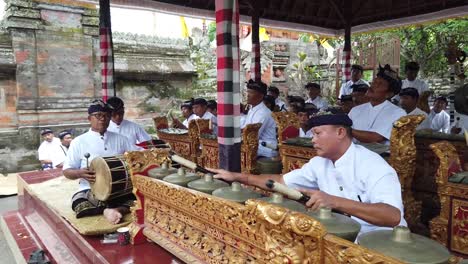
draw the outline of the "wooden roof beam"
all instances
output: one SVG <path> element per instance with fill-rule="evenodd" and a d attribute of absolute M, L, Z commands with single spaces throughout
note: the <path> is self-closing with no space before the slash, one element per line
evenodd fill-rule
<path fill-rule="evenodd" d="M 329 0 L 330 3 L 338 16 L 341 20 L 344 26 L 345 24 L 346 26 L 347 22 L 342 12 L 342 11 L 335 2 L 334 0 Z"/>

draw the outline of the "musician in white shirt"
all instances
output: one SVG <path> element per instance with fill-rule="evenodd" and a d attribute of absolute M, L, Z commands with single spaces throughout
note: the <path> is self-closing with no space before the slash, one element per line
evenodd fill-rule
<path fill-rule="evenodd" d="M 127 137 L 121 135 L 107 130 L 111 117 L 111 110 L 108 105 L 101 100 L 96 100 L 88 107 L 88 120 L 91 126 L 89 131 L 77 137 L 72 141 L 63 166 L 63 173 L 66 178 L 73 180 L 79 180 L 79 189 L 72 197 L 72 208 L 75 212 L 77 218 L 102 214 L 111 224 L 118 224 L 126 213 L 130 213 L 129 208 L 131 206 L 133 195 L 123 196 L 109 203 L 97 200 L 90 190 L 90 182 L 95 182 L 96 177 L 95 172 L 90 170 L 88 166 L 93 159 L 97 157 L 105 157 L 118 155 L 128 151 L 138 150 L 137 147 L 129 142 Z"/>
<path fill-rule="evenodd" d="M 198 98 L 193 101 L 192 105 L 193 111 L 196 116 L 194 119 L 202 118 L 200 119 L 210 120 L 211 122 L 212 129 L 214 134 L 217 135 L 217 117 L 215 116 L 207 110 L 207 101 L 203 98 Z"/>
<path fill-rule="evenodd" d="M 258 83 L 251 80 L 247 84 L 247 103 L 253 107 L 249 110 L 242 128 L 249 124 L 261 123 L 262 125 L 258 132 L 259 144 L 257 156 L 270 157 L 274 157 L 278 155 L 276 149 L 278 144 L 276 130 L 276 124 L 271 114 L 271 110 L 267 108 L 263 102 L 263 98 L 267 92 L 267 85 L 262 82 Z M 261 142 L 265 142 L 269 147 L 263 146 Z"/>
<path fill-rule="evenodd" d="M 182 123 L 178 119 L 171 116 L 173 120 L 174 126 L 175 127 L 181 129 L 188 129 L 189 123 L 192 120 L 196 119 L 197 117 L 193 112 L 192 105 L 193 99 L 191 100 L 185 101 L 185 102 L 181 104 L 180 109 L 181 107 L 182 114 L 185 119 Z"/>
<path fill-rule="evenodd" d="M 40 162 L 43 169 L 45 170 L 54 168 L 58 165 L 57 160 L 60 160 L 60 140 L 54 136 L 54 132 L 49 128 L 41 129 L 41 135 L 44 140 L 40 145 L 38 149 L 38 158 Z"/>
<path fill-rule="evenodd" d="M 428 84 L 422 80 L 417 78 L 420 67 L 417 62 L 410 62 L 405 65 L 405 73 L 407 78 L 402 81 L 402 89 L 409 88 L 409 87 L 414 88 L 418 91 L 419 96 L 418 107 L 422 107 L 423 109 L 428 108 L 427 101 L 423 102 L 420 101 L 421 98 L 425 98 L 427 99 L 430 94 L 430 92 Z M 400 98 L 397 94 L 392 100 L 393 101 L 400 102 Z M 420 106 L 424 103 L 424 107 Z"/>
<path fill-rule="evenodd" d="M 280 111 L 287 111 L 285 102 L 279 97 L 280 93 L 278 88 L 273 86 L 270 86 L 268 89 L 268 95 L 272 96 L 275 100 L 276 107 L 277 105 L 279 110 Z"/>
<path fill-rule="evenodd" d="M 399 93 L 401 107 L 407 112 L 407 115 L 423 115 L 425 118 L 418 126 L 415 130 L 430 129 L 431 125 L 431 122 L 428 117 L 428 114 L 417 107 L 419 96 L 418 90 L 414 88 L 406 88 L 401 90 L 400 95 Z"/>
<path fill-rule="evenodd" d="M 308 111 L 304 108 L 300 108 L 297 113 L 300 125 L 299 132 L 299 137 L 301 137 L 312 138 L 313 136 L 312 130 L 309 126 L 308 124 L 309 120 L 309 115 Z"/>
<path fill-rule="evenodd" d="M 117 133 L 124 136 L 128 138 L 130 143 L 135 145 L 144 142 L 152 140 L 151 136 L 140 126 L 134 122 L 124 119 L 125 110 L 124 103 L 120 98 L 116 97 L 112 97 L 108 99 L 107 104 L 111 106 L 112 110 L 111 116 L 111 120 L 107 129 L 109 131 Z"/>
<path fill-rule="evenodd" d="M 318 110 L 323 110 L 327 109 L 329 104 L 328 101 L 320 96 L 321 92 L 321 88 L 319 84 L 315 83 L 308 83 L 305 85 L 305 89 L 307 89 L 308 93 L 308 100 L 305 101 L 305 103 L 311 103 L 315 105 Z"/>
<path fill-rule="evenodd" d="M 350 80 L 342 85 L 340 90 L 339 97 L 340 98 L 344 95 L 348 95 L 352 93 L 352 91 L 353 91 L 351 86 L 354 84 L 365 84 L 369 87 L 369 83 L 362 79 L 363 71 L 363 67 L 355 64 L 351 66 L 351 80 Z"/>
<path fill-rule="evenodd" d="M 283 175 L 278 174 L 256 175 L 236 173 L 218 169 L 209 169 L 216 173 L 215 178 L 221 178 L 228 181 L 235 181 L 265 189 L 265 182 L 271 179 L 307 194 L 310 198 L 306 205 L 312 210 L 316 210 L 322 207 L 327 207 L 348 214 L 361 224 L 360 234 L 379 229 L 389 229 L 398 225 L 407 225 L 404 216 L 401 187 L 397 173 L 381 156 L 363 147 L 353 143 L 350 128 L 352 122 L 347 115 L 343 114 L 334 115 L 324 114 L 310 118 L 310 124 L 314 133 L 312 140 L 314 147 L 317 151 L 317 155 L 300 168 Z"/>
<path fill-rule="evenodd" d="M 450 133 L 450 118 L 449 114 L 444 111 L 446 109 L 448 102 L 446 98 L 442 96 L 440 96 L 434 101 L 434 105 L 430 112 L 428 117 L 431 123 L 431 129 L 436 132 L 446 133 Z"/>
<path fill-rule="evenodd" d="M 370 102 L 352 108 L 348 116 L 353 120 L 352 134 L 355 139 L 364 143 L 380 143 L 389 144 L 393 123 L 406 114 L 404 110 L 394 105 L 387 100 L 400 91 L 401 87 L 401 81 L 398 77 L 397 73 L 391 69 L 387 63 L 384 68 L 380 67 L 377 78 L 375 78 L 367 92 Z"/>

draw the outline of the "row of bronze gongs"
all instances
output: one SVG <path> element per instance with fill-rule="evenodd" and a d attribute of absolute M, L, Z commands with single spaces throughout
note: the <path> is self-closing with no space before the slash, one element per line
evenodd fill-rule
<path fill-rule="evenodd" d="M 280 194 L 274 193 L 269 197 L 264 197 L 260 194 L 247 188 L 242 187 L 240 183 L 233 182 L 230 187 L 228 183 L 213 178 L 212 174 L 205 174 L 202 179 L 196 173 L 187 172 L 182 168 L 177 169 L 170 167 L 164 162 L 161 167 L 150 170 L 148 173 L 150 177 L 158 179 L 174 184 L 190 188 L 202 192 L 233 201 L 242 203 L 249 199 L 259 199 L 295 211 L 307 214 L 311 216 L 323 224 L 326 228 L 327 232 L 350 241 L 354 242 L 361 228 L 360 223 L 349 217 L 340 214 L 334 213 L 329 209 L 323 208 L 316 212 L 308 211 L 306 207 L 300 203 L 285 198 Z M 411 233 L 407 227 L 402 226 L 398 226 L 391 230 L 379 230 L 368 232 L 359 236 L 359 244 L 374 250 L 403 261 L 407 263 L 419 263 L 423 264 L 448 263 L 450 254 L 447 249 L 435 241 L 419 235 Z"/>

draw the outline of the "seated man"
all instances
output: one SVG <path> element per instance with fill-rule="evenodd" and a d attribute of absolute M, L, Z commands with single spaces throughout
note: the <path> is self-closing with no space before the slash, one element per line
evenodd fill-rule
<path fill-rule="evenodd" d="M 324 206 L 349 215 L 361 224 L 360 234 L 384 227 L 393 227 L 399 225 L 406 225 L 404 218 L 401 187 L 396 171 L 380 156 L 362 146 L 356 145 L 352 142 L 351 126 L 352 122 L 346 114 L 325 114 L 312 117 L 309 123 L 312 128 L 314 135 L 312 142 L 317 151 L 317 156 L 313 158 L 301 168 L 292 171 L 284 175 L 255 175 L 235 173 L 217 169 L 209 169 L 216 173 L 215 178 L 221 178 L 228 181 L 235 181 L 265 189 L 265 182 L 270 179 L 287 185 L 292 188 L 296 188 L 311 197 L 305 205 L 315 210 Z"/>
<path fill-rule="evenodd" d="M 124 136 L 128 138 L 129 142 L 134 145 L 144 142 L 152 140 L 151 136 L 139 125 L 131 121 L 124 119 L 125 110 L 124 103 L 120 98 L 116 97 L 112 97 L 108 99 L 107 104 L 112 108 L 111 119 L 109 126 L 107 130 Z"/>
<path fill-rule="evenodd" d="M 198 98 L 193 101 L 192 105 L 193 111 L 196 116 L 194 119 L 198 119 L 199 118 L 212 121 L 211 122 L 211 130 L 212 128 L 214 134 L 217 135 L 217 120 L 216 116 L 211 113 L 207 110 L 207 101 L 202 98 Z"/>
<path fill-rule="evenodd" d="M 354 104 L 352 95 L 344 95 L 343 97 L 342 95 L 339 101 L 339 102 L 341 109 L 344 113 L 348 114 L 354 106 Z"/>
<path fill-rule="evenodd" d="M 267 94 L 267 95 L 264 96 L 263 101 L 263 102 L 270 111 L 275 112 L 279 112 L 279 110 L 276 104 L 275 105 L 275 101 L 274 97 Z"/>
<path fill-rule="evenodd" d="M 298 113 L 297 113 L 300 124 L 299 133 L 299 137 L 303 137 L 312 138 L 313 136 L 312 130 L 311 129 L 308 124 L 309 120 L 309 112 L 304 108 L 302 108 L 298 110 Z"/>
<path fill-rule="evenodd" d="M 42 169 L 46 170 L 55 168 L 61 162 L 57 163 L 60 159 L 61 153 L 60 144 L 60 140 L 54 136 L 54 132 L 49 128 L 41 129 L 41 135 L 44 141 L 41 144 L 38 149 L 38 158 L 41 164 Z"/>
<path fill-rule="evenodd" d="M 54 163 L 58 164 L 54 167 L 58 168 L 62 168 L 67 155 L 70 144 L 73 138 L 71 132 L 68 130 L 62 130 L 58 135 L 58 136 L 60 140 L 60 144 L 59 146 L 61 151 L 58 153 L 56 162 Z"/>
<path fill-rule="evenodd" d="M 367 91 L 369 87 L 367 84 L 361 83 L 363 84 L 354 84 L 351 86 L 352 92 L 351 94 L 354 105 L 355 106 L 361 105 L 369 102 L 369 98 L 366 95 Z"/>
<path fill-rule="evenodd" d="M 308 83 L 305 85 L 305 89 L 307 89 L 308 93 L 308 100 L 305 101 L 305 103 L 311 103 L 315 105 L 317 109 L 322 110 L 323 110 L 327 109 L 329 104 L 326 99 L 325 99 L 320 96 L 321 90 L 320 85 L 316 83 Z"/>
<path fill-rule="evenodd" d="M 186 101 L 183 103 L 182 103 L 180 107 L 181 107 L 182 114 L 185 119 L 182 123 L 178 119 L 171 116 L 173 121 L 173 124 L 175 128 L 184 129 L 188 129 L 189 123 L 191 120 L 196 119 L 196 115 L 193 113 L 192 106 L 193 98 L 192 100 Z"/>
<path fill-rule="evenodd" d="M 440 96 L 434 101 L 434 105 L 429 114 L 428 119 L 430 120 L 431 124 L 431 129 L 436 132 L 446 133 L 450 133 L 450 118 L 449 114 L 444 111 L 446 109 L 448 102 L 446 98 L 442 96 Z"/>
<path fill-rule="evenodd" d="M 401 82 L 396 72 L 392 70 L 388 64 L 384 68 L 380 67 L 377 78 L 375 78 L 367 92 L 367 96 L 370 100 L 370 102 L 354 107 L 350 111 L 349 116 L 353 122 L 352 136 L 357 140 L 364 143 L 380 143 L 389 144 L 393 123 L 406 114 L 404 110 L 394 105 L 387 100 L 400 91 L 401 86 Z"/>
<path fill-rule="evenodd" d="M 280 99 L 282 98 L 279 98 L 280 93 L 278 88 L 273 86 L 270 86 L 268 89 L 268 95 L 272 96 L 274 98 L 276 106 L 278 107 L 279 111 L 286 111 L 286 106 L 285 102 Z"/>
<path fill-rule="evenodd" d="M 247 103 L 252 106 L 248 113 L 242 128 L 249 124 L 261 123 L 262 125 L 258 132 L 259 144 L 257 156 L 270 157 L 274 157 L 278 155 L 276 148 L 278 144 L 276 130 L 276 124 L 271 114 L 271 110 L 268 109 L 263 102 L 263 98 L 267 92 L 267 85 L 262 82 L 258 83 L 251 80 L 247 84 Z M 265 142 L 268 147 L 262 146 L 262 142 Z"/>
<path fill-rule="evenodd" d="M 413 88 L 404 88 L 406 89 L 402 89 L 399 95 L 401 107 L 406 111 L 407 115 L 421 115 L 425 116 L 425 119 L 421 122 L 415 130 L 430 129 L 430 121 L 428 117 L 427 113 L 418 108 L 417 106 L 419 98 L 419 93 L 417 89 Z"/>
<path fill-rule="evenodd" d="M 74 180 L 79 179 L 79 191 L 72 196 L 72 208 L 75 212 L 77 218 L 94 215 L 103 214 L 109 222 L 115 224 L 119 223 L 124 214 L 129 213 L 129 208 L 132 204 L 133 195 L 122 196 L 109 203 L 95 199 L 90 189 L 90 182 L 94 182 L 96 177 L 94 172 L 89 170 L 88 165 L 94 158 L 119 155 L 127 151 L 137 150 L 137 147 L 129 142 L 127 137 L 121 135 L 113 132 L 107 131 L 111 117 L 111 110 L 108 105 L 101 100 L 96 100 L 88 107 L 88 120 L 91 126 L 89 131 L 77 137 L 71 142 L 67 157 L 64 163 L 63 169 L 63 173 L 66 178 Z M 85 158 L 89 153 L 89 159 Z"/>
<path fill-rule="evenodd" d="M 408 62 L 405 66 L 405 73 L 407 78 L 402 81 L 402 89 L 407 88 L 414 88 L 418 91 L 419 97 L 419 101 L 422 98 L 428 98 L 430 95 L 430 91 L 427 83 L 422 80 L 417 78 L 420 67 L 418 63 L 413 61 L 414 62 Z M 428 108 L 427 101 L 423 102 L 418 101 L 418 107 L 419 106 L 423 105 Z M 397 95 L 391 100 L 400 103 L 400 97 Z M 420 109 L 422 108 L 417 107 Z"/>
<path fill-rule="evenodd" d="M 207 103 L 207 111 L 214 115 L 216 118 L 217 114 L 217 102 L 214 100 L 208 100 Z"/>
<path fill-rule="evenodd" d="M 342 85 L 340 90 L 339 97 L 340 98 L 344 95 L 348 95 L 352 93 L 352 88 L 350 87 L 354 84 L 365 84 L 369 87 L 369 83 L 362 79 L 363 73 L 363 67 L 355 64 L 351 66 L 351 80 L 350 80 Z"/>

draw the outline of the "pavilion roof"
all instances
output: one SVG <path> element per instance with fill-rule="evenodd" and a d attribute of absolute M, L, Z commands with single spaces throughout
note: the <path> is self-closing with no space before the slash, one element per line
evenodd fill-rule
<path fill-rule="evenodd" d="M 455 17 L 468 17 L 468 6 L 464 0 L 338 0 L 239 0 L 239 7 L 242 23 L 250 23 L 250 17 L 254 10 L 253 6 L 259 6 L 260 25 L 264 27 L 279 28 L 300 31 L 308 31 L 331 36 L 343 35 L 348 20 L 346 18 L 350 17 L 351 30 L 353 33 L 370 31 L 413 24 L 421 23 Z M 113 6 L 123 6 L 137 8 L 146 8 L 163 12 L 187 16 L 209 18 L 214 19 L 215 0 L 110 0 Z M 348 8 L 350 2 L 352 8 Z"/>

